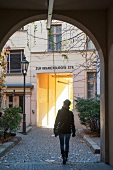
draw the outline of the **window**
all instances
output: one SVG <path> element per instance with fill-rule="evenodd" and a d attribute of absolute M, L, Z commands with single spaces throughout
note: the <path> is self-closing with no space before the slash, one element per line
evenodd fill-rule
<path fill-rule="evenodd" d="M 50 31 L 48 31 L 48 51 L 61 51 L 61 42 L 62 38 L 61 33 L 61 25 L 52 25 Z"/>
<path fill-rule="evenodd" d="M 9 108 L 12 108 L 13 106 L 13 96 L 9 96 Z"/>
<path fill-rule="evenodd" d="M 19 29 L 20 30 L 24 30 L 24 26 Z"/>
<path fill-rule="evenodd" d="M 86 44 L 86 49 L 89 50 L 95 50 L 96 49 L 93 43 L 89 37 L 87 37 Z"/>
<path fill-rule="evenodd" d="M 95 72 L 87 72 L 87 97 L 90 98 L 94 98 L 96 96 L 97 92 L 97 87 L 96 74 Z"/>
<path fill-rule="evenodd" d="M 10 108 L 12 108 L 14 106 L 18 106 L 22 108 L 22 112 L 23 110 L 23 96 L 22 95 L 16 96 L 18 95 L 15 96 L 12 95 L 8 96 L 7 100 L 8 98 L 8 102 L 7 106 Z"/>
<path fill-rule="evenodd" d="M 11 50 L 9 55 L 8 56 L 7 63 L 8 61 L 7 68 L 7 73 L 21 73 L 21 64 L 22 58 L 24 54 L 24 50 Z"/>

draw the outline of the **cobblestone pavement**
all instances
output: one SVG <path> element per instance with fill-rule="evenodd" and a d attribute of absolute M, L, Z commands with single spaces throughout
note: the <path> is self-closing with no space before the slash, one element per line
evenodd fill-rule
<path fill-rule="evenodd" d="M 70 142 L 70 146 L 69 159 L 66 165 L 62 165 L 62 160 L 60 154 L 60 150 L 59 141 L 58 137 L 55 138 L 53 134 L 53 130 L 48 128 L 41 128 L 35 127 L 27 134 L 29 135 L 22 135 L 23 139 L 20 143 L 10 150 L 5 156 L 1 157 L 0 162 L 0 170 L 8 170 L 6 169 L 13 170 L 113 170 L 111 167 L 100 162 L 100 155 L 98 154 L 93 154 L 91 150 L 89 148 L 80 137 L 76 136 L 75 138 L 71 138 Z"/>

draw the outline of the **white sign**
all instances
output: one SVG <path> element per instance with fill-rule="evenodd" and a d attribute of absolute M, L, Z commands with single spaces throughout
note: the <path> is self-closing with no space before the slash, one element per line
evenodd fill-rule
<path fill-rule="evenodd" d="M 40 71 L 38 70 L 42 71 L 40 70 L 45 71 L 50 70 L 48 71 L 53 70 L 66 70 L 64 71 L 68 70 L 67 71 L 76 69 L 74 67 L 74 66 L 71 65 L 67 66 L 48 66 L 38 67 L 40 66 L 36 67 L 36 70 Z"/>

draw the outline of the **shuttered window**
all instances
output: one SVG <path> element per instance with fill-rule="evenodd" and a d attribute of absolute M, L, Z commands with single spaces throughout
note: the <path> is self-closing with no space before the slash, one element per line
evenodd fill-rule
<path fill-rule="evenodd" d="M 94 72 L 87 72 L 87 96 L 88 98 L 92 98 L 96 97 L 97 91 L 97 84 L 96 73 Z"/>
<path fill-rule="evenodd" d="M 10 52 L 8 56 L 7 63 L 8 61 L 7 68 L 7 73 L 21 73 L 22 72 L 21 69 L 21 62 L 24 54 L 24 50 L 10 50 Z"/>

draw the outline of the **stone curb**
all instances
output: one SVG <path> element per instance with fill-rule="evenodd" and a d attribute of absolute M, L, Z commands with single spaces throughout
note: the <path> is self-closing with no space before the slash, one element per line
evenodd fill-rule
<path fill-rule="evenodd" d="M 22 134 L 17 133 L 17 135 L 9 142 L 7 142 L 0 146 L 0 157 L 4 156 L 9 150 L 10 150 L 17 144 L 22 140 Z M 29 127 L 27 127 L 26 130 L 27 134 L 32 128 L 31 126 Z"/>
<path fill-rule="evenodd" d="M 98 154 L 100 154 L 100 148 L 97 144 L 97 143 L 94 142 L 91 137 L 88 136 L 90 135 L 86 135 L 83 133 L 83 129 L 78 129 L 77 132 L 78 130 L 78 135 L 83 138 L 87 145 L 89 146 L 93 153 Z"/>
<path fill-rule="evenodd" d="M 27 128 L 26 126 L 26 135 L 31 129 L 32 131 L 32 126 L 28 126 Z M 20 133 L 21 133 L 22 135 L 22 129 L 17 132 Z"/>
<path fill-rule="evenodd" d="M 0 146 L 0 157 L 4 156 L 7 152 L 17 144 L 22 140 L 22 137 L 20 136 L 16 136 L 9 142 L 7 142 Z"/>

